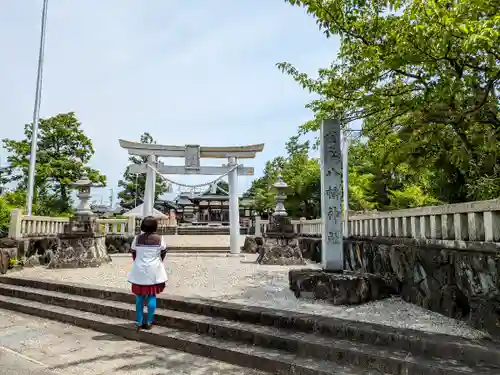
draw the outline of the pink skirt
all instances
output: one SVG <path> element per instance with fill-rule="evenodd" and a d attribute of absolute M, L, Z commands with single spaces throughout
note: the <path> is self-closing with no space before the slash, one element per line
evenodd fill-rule
<path fill-rule="evenodd" d="M 133 284 L 132 282 L 132 293 L 138 296 L 151 296 L 159 294 L 163 292 L 166 286 L 166 285 L 167 284 L 163 283 L 152 285 L 141 285 Z"/>

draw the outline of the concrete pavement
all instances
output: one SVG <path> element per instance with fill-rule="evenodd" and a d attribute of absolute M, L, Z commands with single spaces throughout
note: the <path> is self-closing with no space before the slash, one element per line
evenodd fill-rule
<path fill-rule="evenodd" d="M 42 364 L 37 362 L 33 362 L 33 360 L 24 356 L 23 356 L 16 352 L 4 347 L 0 347 L 0 375 L 58 375 L 58 374 L 48 369 Z"/>
<path fill-rule="evenodd" d="M 109 335 L 31 316 L 0 309 L 0 375 L 87 375 L 91 374 L 100 375 L 108 374 L 123 375 L 263 375 L 262 372 L 229 364 L 211 359 L 128 340 L 113 335 Z"/>

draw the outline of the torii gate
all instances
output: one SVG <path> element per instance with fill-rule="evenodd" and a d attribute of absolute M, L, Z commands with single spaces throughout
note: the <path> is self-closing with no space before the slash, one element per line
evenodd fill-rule
<path fill-rule="evenodd" d="M 254 167 L 246 167 L 237 164 L 237 160 L 255 158 L 257 152 L 262 152 L 265 144 L 229 147 L 219 147 L 192 145 L 178 146 L 138 143 L 119 139 L 120 146 L 128 151 L 130 155 L 147 156 L 147 162 L 140 165 L 133 164 L 128 166 L 128 171 L 135 174 L 146 173 L 146 180 L 143 210 L 143 217 L 153 213 L 156 181 L 156 168 L 161 174 L 174 175 L 188 175 L 192 174 L 203 175 L 215 175 L 219 176 L 228 173 L 230 217 L 230 248 L 231 254 L 240 254 L 239 238 L 240 234 L 237 176 L 254 176 Z M 221 166 L 200 166 L 200 158 L 228 158 L 228 164 Z M 185 158 L 185 166 L 176 166 L 166 165 L 157 161 L 158 157 L 166 157 Z"/>

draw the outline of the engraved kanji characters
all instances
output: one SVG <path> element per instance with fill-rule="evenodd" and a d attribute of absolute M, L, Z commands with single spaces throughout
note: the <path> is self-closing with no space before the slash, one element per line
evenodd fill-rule
<path fill-rule="evenodd" d="M 338 132 L 336 131 L 332 131 L 327 134 L 325 138 L 326 144 L 326 150 L 332 159 L 333 158 L 340 158 L 340 150 L 338 146 Z"/>
<path fill-rule="evenodd" d="M 331 199 L 339 199 L 341 194 L 340 190 L 337 186 L 331 187 L 333 186 L 329 186 L 325 192 L 328 198 Z"/>
<path fill-rule="evenodd" d="M 341 176 L 341 171 L 340 173 L 337 169 L 333 168 L 329 168 L 326 173 L 327 176 L 333 176 L 331 175 Z"/>
<path fill-rule="evenodd" d="M 327 242 L 331 244 L 337 244 L 341 243 L 341 233 L 339 232 L 335 232 L 329 231 L 327 237 Z"/>
<path fill-rule="evenodd" d="M 328 218 L 329 220 L 333 220 L 335 224 L 337 224 L 337 220 L 340 219 L 341 215 L 341 211 L 336 207 L 329 207 L 327 212 Z"/>

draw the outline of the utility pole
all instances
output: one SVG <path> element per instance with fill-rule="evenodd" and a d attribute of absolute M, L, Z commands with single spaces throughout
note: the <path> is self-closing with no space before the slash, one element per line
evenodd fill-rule
<path fill-rule="evenodd" d="M 348 164 L 349 138 L 349 132 L 345 131 L 343 135 L 343 144 L 342 150 L 343 164 L 342 168 L 343 176 L 343 206 L 344 211 L 343 224 L 343 232 L 345 238 L 349 237 L 349 228 L 348 224 L 349 212 L 349 206 L 348 189 L 349 185 L 348 180 Z"/>
<path fill-rule="evenodd" d="M 35 178 L 36 158 L 38 135 L 39 117 L 41 96 L 43 75 L 44 52 L 45 48 L 46 23 L 47 17 L 48 0 L 44 0 L 43 3 L 41 25 L 40 40 L 37 75 L 36 91 L 33 115 L 33 123 L 31 139 L 31 149 L 28 176 L 27 207 L 27 215 L 32 215 L 32 206 L 33 202 Z"/>

